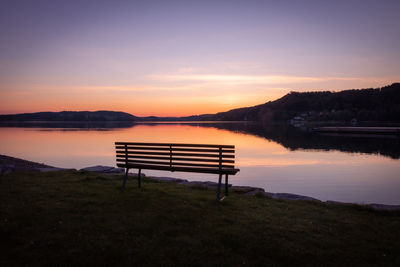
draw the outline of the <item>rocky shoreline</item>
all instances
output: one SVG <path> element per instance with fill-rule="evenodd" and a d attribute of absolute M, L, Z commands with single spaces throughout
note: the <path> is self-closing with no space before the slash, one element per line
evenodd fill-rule
<path fill-rule="evenodd" d="M 38 163 L 21 159 L 3 155 L 0 155 L 0 175 L 7 174 L 16 171 L 33 171 L 44 172 L 70 170 L 70 169 L 54 167 L 43 163 Z M 307 196 L 288 193 L 277 193 L 267 192 L 262 188 L 246 186 L 233 186 L 232 184 L 228 184 L 229 190 L 249 196 L 262 195 L 276 199 L 293 200 L 301 200 L 323 202 L 321 200 Z M 142 174 L 145 177 L 156 181 L 171 182 L 187 186 L 200 187 L 207 189 L 216 189 L 218 184 L 216 182 L 206 181 L 189 181 L 184 179 L 169 177 L 148 177 Z M 117 168 L 110 166 L 97 165 L 80 169 L 80 171 L 86 171 L 107 174 L 124 174 L 124 168 Z M 389 205 L 372 203 L 374 204 L 367 204 L 363 205 L 379 210 L 387 210 L 391 211 L 396 210 L 400 210 L 400 205 Z M 324 203 L 333 204 L 355 204 L 353 203 L 346 203 L 328 200 Z M 137 174 L 130 173 L 129 176 L 136 176 Z M 223 189 L 226 184 L 222 184 Z"/>
<path fill-rule="evenodd" d="M 60 168 L 48 165 L 43 163 L 39 163 L 26 160 L 8 156 L 4 155 L 0 155 L 0 175 L 7 174 L 16 171 L 35 171 L 44 172 L 53 171 L 68 170 L 64 168 Z"/>

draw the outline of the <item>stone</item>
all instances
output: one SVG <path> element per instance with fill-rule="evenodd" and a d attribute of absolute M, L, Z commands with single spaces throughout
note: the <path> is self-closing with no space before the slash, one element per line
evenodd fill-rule
<path fill-rule="evenodd" d="M 265 193 L 264 190 L 265 189 L 257 188 L 256 189 L 248 192 L 243 195 L 248 195 L 253 196 L 257 194 L 263 194 Z"/>
<path fill-rule="evenodd" d="M 370 204 L 368 205 L 374 209 L 380 210 L 384 210 L 391 211 L 400 210 L 400 205 L 389 205 L 381 204 L 377 204 L 373 203 L 375 204 Z"/>
<path fill-rule="evenodd" d="M 112 173 L 110 174 L 115 173 L 119 173 L 117 174 L 122 173 L 126 172 L 125 171 L 125 169 L 123 168 L 113 168 L 108 170 L 103 172 L 104 173 Z M 142 175 L 145 176 L 144 172 Z"/>
<path fill-rule="evenodd" d="M 152 180 L 160 181 L 171 182 L 181 183 L 184 182 L 188 182 L 188 180 L 184 179 L 177 178 L 167 177 L 151 177 Z"/>
<path fill-rule="evenodd" d="M 122 168 L 116 168 L 111 166 L 107 166 L 98 165 L 94 166 L 93 166 L 80 169 L 83 170 L 91 172 L 104 173 L 123 173 L 124 171 L 124 169 Z"/>
<path fill-rule="evenodd" d="M 322 202 L 318 199 L 307 196 L 300 195 L 287 193 L 270 193 L 272 194 L 271 197 L 275 199 L 295 200 L 302 200 L 315 201 Z"/>
<path fill-rule="evenodd" d="M 76 170 L 76 169 L 60 168 L 54 167 L 50 167 L 48 168 L 37 168 L 38 171 L 43 172 L 48 172 L 61 171 L 72 170 Z"/>
<path fill-rule="evenodd" d="M 257 193 L 264 192 L 266 191 L 262 188 L 246 186 L 232 186 L 232 188 L 235 192 L 240 193 L 242 193 L 248 195 L 253 195 Z"/>
<path fill-rule="evenodd" d="M 218 183 L 209 181 L 184 181 L 179 183 L 184 185 L 191 186 L 195 186 L 212 189 L 216 189 L 218 185 Z M 221 188 L 224 188 L 225 186 L 225 184 L 223 183 L 221 183 Z M 233 185 L 229 184 L 228 183 L 228 187 L 230 187 Z"/>
<path fill-rule="evenodd" d="M 370 207 L 373 209 L 377 210 L 396 211 L 400 210 L 400 205 L 393 205 L 381 204 L 371 203 L 373 204 L 368 204 L 362 205 L 366 207 Z M 361 205 L 363 204 L 349 203 L 342 202 L 329 200 L 324 203 L 331 204 L 336 204 L 355 205 Z"/>

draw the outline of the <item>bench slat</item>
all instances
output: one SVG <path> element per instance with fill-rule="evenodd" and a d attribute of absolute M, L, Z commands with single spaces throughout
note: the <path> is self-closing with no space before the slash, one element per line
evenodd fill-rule
<path fill-rule="evenodd" d="M 172 150 L 177 151 L 196 152 L 204 152 L 219 153 L 219 149 L 198 149 L 192 148 L 194 149 L 188 148 L 180 148 L 172 147 Z M 150 150 L 165 151 L 169 151 L 170 149 L 170 147 L 148 147 L 142 146 L 144 147 L 132 146 L 127 146 L 126 149 L 129 150 Z M 233 149 L 222 149 L 222 153 L 235 153 L 235 150 Z M 125 149 L 125 146 L 117 146 L 114 148 L 119 149 Z"/>
<path fill-rule="evenodd" d="M 219 153 L 219 149 L 204 149 L 186 148 L 172 147 L 173 150 L 176 151 L 196 152 L 206 152 Z M 222 149 L 223 153 L 235 153 L 235 150 L 233 149 L 224 149 L 224 148 Z"/>
<path fill-rule="evenodd" d="M 173 162 L 172 165 L 172 167 L 177 166 L 193 166 L 198 167 L 219 168 L 219 164 L 215 164 L 195 163 L 189 163 L 177 162 Z M 171 166 L 170 163 L 170 162 L 157 161 L 139 160 L 128 160 L 128 165 L 134 164 L 137 163 L 142 163 L 150 165 L 154 165 Z M 232 165 L 225 165 L 225 164 L 220 167 L 225 168 L 234 168 L 234 166 Z M 126 163 L 126 160 L 121 159 L 117 159 L 117 162 L 122 162 L 118 164 L 121 164 Z"/>
<path fill-rule="evenodd" d="M 188 163 L 176 162 L 171 165 L 173 166 L 193 166 L 206 167 L 210 167 L 219 168 L 219 165 L 210 164 L 194 163 Z M 225 164 L 221 165 L 221 168 L 225 168 L 232 169 L 234 168 L 234 165 L 223 165 Z"/>
<path fill-rule="evenodd" d="M 236 174 L 239 170 L 240 169 L 226 168 L 219 169 L 217 168 L 199 168 L 193 167 L 195 168 L 185 167 L 173 167 L 171 168 L 168 166 L 155 165 L 137 164 L 132 163 L 127 165 L 125 164 L 117 164 L 118 167 L 125 168 L 127 167 L 132 168 L 148 169 L 161 170 L 175 171 L 190 172 L 210 173 L 217 174 Z"/>
<path fill-rule="evenodd" d="M 203 158 L 199 158 L 179 157 L 175 157 L 173 154 L 172 158 L 168 157 L 160 157 L 156 156 L 152 157 L 148 156 L 143 156 L 127 155 L 129 156 L 124 155 L 120 154 L 122 155 L 117 155 L 117 158 L 120 159 L 140 158 L 157 159 L 164 160 L 170 162 L 171 158 L 173 162 L 174 161 L 183 161 L 210 162 L 218 162 L 219 164 L 220 160 L 218 159 Z M 223 160 L 220 162 L 225 163 L 233 163 L 236 161 L 232 160 Z"/>
<path fill-rule="evenodd" d="M 226 148 L 235 148 L 235 146 L 233 145 L 225 145 L 205 144 L 192 144 L 172 143 L 171 144 L 165 143 L 147 143 L 129 142 L 115 142 L 115 145 L 126 145 L 145 146 L 152 146 L 169 147 L 170 145 L 176 147 L 201 147 Z"/>
<path fill-rule="evenodd" d="M 117 156 L 123 155 L 124 157 L 127 153 L 128 155 L 135 154 L 154 155 L 158 155 L 156 156 L 163 155 L 168 156 L 171 154 L 168 152 L 151 152 L 133 151 L 129 151 L 129 150 L 126 152 L 122 150 L 116 150 Z M 210 157 L 219 158 L 219 154 L 214 154 L 194 153 L 178 153 L 172 152 L 172 155 L 175 156 L 183 156 L 202 157 Z M 222 158 L 235 158 L 235 156 L 233 155 L 226 155 L 222 154 Z"/>

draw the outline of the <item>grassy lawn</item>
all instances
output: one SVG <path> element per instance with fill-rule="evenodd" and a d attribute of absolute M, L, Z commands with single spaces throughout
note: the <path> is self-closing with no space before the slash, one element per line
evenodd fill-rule
<path fill-rule="evenodd" d="M 122 179 L 121 175 L 114 176 L 72 171 L 48 173 L 23 172 L 0 176 L 0 266 L 68 266 L 85 265 L 110 266 L 161 265 L 219 266 L 238 265 L 263 266 L 273 265 L 352 266 L 400 266 L 400 212 L 377 211 L 356 205 L 330 205 L 316 202 L 276 200 L 259 196 L 252 197 L 234 193 L 222 202 L 215 202 L 215 191 L 188 187 L 172 183 L 143 180 L 143 188 L 138 189 L 133 177 L 129 179 L 124 194 L 119 191 Z"/>

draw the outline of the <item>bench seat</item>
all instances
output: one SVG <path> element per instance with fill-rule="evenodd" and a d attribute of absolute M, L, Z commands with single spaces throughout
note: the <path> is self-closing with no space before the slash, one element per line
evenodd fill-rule
<path fill-rule="evenodd" d="M 174 171 L 179 172 L 192 172 L 201 173 L 220 174 L 224 174 L 235 175 L 239 170 L 240 169 L 228 168 L 221 168 L 223 169 L 216 168 L 212 168 L 190 167 L 179 167 L 171 166 L 173 167 L 160 165 L 140 164 L 131 163 L 125 164 L 126 163 L 122 164 L 117 164 L 118 167 L 123 168 L 147 169 L 160 170 L 164 170 L 174 172 Z"/>

